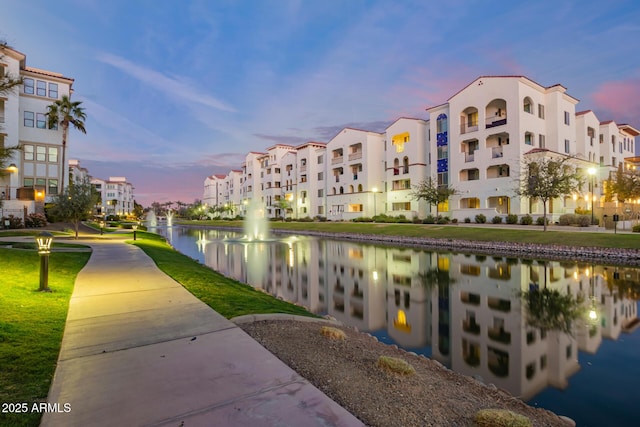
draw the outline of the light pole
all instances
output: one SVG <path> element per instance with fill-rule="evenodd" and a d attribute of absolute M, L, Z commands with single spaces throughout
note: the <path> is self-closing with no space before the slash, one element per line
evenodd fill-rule
<path fill-rule="evenodd" d="M 138 224 L 136 223 L 132 224 L 133 234 L 134 242 L 137 238 L 137 234 Z"/>
<path fill-rule="evenodd" d="M 588 169 L 588 173 L 590 176 L 590 188 L 591 210 L 591 225 L 595 224 L 594 223 L 594 198 L 595 200 L 594 193 L 594 177 L 596 173 L 596 169 L 592 167 Z"/>
<path fill-rule="evenodd" d="M 100 235 L 103 235 L 105 225 L 105 221 L 103 220 L 101 220 L 99 224 L 100 226 Z"/>
<path fill-rule="evenodd" d="M 35 237 L 36 243 L 38 247 L 38 253 L 40 257 L 40 275 L 39 292 L 52 292 L 48 286 L 48 264 L 51 244 L 53 239 L 53 234 L 46 232 L 42 232 Z"/>

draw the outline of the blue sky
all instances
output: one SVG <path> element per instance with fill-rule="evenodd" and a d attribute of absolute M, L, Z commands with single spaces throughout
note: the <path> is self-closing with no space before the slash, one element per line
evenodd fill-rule
<path fill-rule="evenodd" d="M 327 142 L 345 125 L 378 131 L 400 116 L 428 118 L 424 108 L 442 103 L 479 75 L 524 75 L 545 86 L 559 83 L 568 88 L 568 93 L 581 100 L 578 110 L 593 109 L 600 119 L 640 126 L 640 3 L 636 1 L 492 1 L 450 0 L 446 2 L 425 1 L 303 0 L 199 1 L 179 0 L 92 0 L 26 1 L 0 0 L 0 37 L 27 56 L 27 65 L 58 72 L 75 79 L 73 99 L 82 101 L 87 113 L 87 135 L 73 132 L 69 144 L 69 158 L 78 158 L 94 177 L 126 176 L 136 189 L 136 199 L 146 207 L 153 201 L 191 201 L 202 196 L 204 177 L 239 168 L 247 151 L 261 151 L 276 143 Z"/>

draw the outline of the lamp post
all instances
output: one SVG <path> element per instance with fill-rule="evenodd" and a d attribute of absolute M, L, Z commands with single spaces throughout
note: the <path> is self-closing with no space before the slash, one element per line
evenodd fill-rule
<path fill-rule="evenodd" d="M 595 224 L 594 223 L 594 198 L 595 200 L 594 193 L 594 177 L 596 173 L 596 169 L 592 167 L 588 169 L 588 173 L 590 176 L 590 188 L 591 210 L 591 225 Z"/>
<path fill-rule="evenodd" d="M 53 239 L 53 234 L 46 232 L 42 232 L 35 237 L 36 243 L 38 247 L 38 253 L 40 257 L 40 275 L 39 292 L 52 292 L 48 286 L 48 264 L 51 244 Z"/>
<path fill-rule="evenodd" d="M 137 234 L 138 224 L 136 223 L 132 224 L 133 234 L 134 242 L 137 238 Z"/>
<path fill-rule="evenodd" d="M 105 225 L 105 221 L 103 220 L 102 219 L 99 223 L 100 227 L 100 235 L 103 235 Z"/>

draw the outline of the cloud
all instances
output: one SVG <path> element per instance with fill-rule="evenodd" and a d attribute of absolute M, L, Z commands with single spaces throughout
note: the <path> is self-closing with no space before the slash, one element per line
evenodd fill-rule
<path fill-rule="evenodd" d="M 237 112 L 234 108 L 219 100 L 209 95 L 205 94 L 193 84 L 182 78 L 168 77 L 161 73 L 151 69 L 143 67 L 118 56 L 106 53 L 101 53 L 96 57 L 99 61 L 112 66 L 133 77 L 147 85 L 153 87 L 177 100 L 181 101 L 189 106 L 192 103 L 214 108 L 222 111 L 231 112 Z"/>
<path fill-rule="evenodd" d="M 610 81 L 600 84 L 590 96 L 593 101 L 594 109 L 598 110 L 610 115 L 610 117 L 599 117 L 600 120 L 614 120 L 618 123 L 626 123 L 635 126 L 640 125 L 638 122 L 640 115 L 640 70 L 637 71 L 638 76 L 629 78 L 625 80 Z"/>

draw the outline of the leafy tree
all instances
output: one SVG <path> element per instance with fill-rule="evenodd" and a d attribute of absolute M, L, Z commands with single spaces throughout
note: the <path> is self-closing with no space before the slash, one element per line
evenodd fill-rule
<path fill-rule="evenodd" d="M 65 191 L 56 196 L 54 203 L 49 212 L 54 218 L 66 221 L 71 221 L 74 225 L 76 240 L 78 237 L 78 230 L 81 221 L 90 217 L 92 209 L 95 205 L 99 195 L 91 185 L 88 179 L 82 181 L 78 180 L 67 187 Z"/>
<path fill-rule="evenodd" d="M 640 195 L 640 180 L 638 175 L 624 170 L 623 163 L 620 164 L 615 174 L 606 181 L 605 194 L 605 199 L 608 201 L 612 201 L 614 197 L 621 203 L 623 203 L 627 200 L 632 199 L 637 199 Z"/>
<path fill-rule="evenodd" d="M 66 164 L 66 145 L 69 127 L 71 125 L 82 133 L 86 134 L 85 124 L 86 116 L 84 108 L 80 107 L 81 101 L 72 102 L 68 95 L 63 95 L 61 99 L 57 100 L 52 104 L 47 107 L 48 124 L 50 128 L 54 128 L 59 124 L 62 129 L 62 159 L 63 171 Z M 65 174 L 62 175 L 60 191 L 63 193 L 65 184 Z"/>
<path fill-rule="evenodd" d="M 539 158 L 530 158 L 526 160 L 524 166 L 520 180 L 520 186 L 515 190 L 518 195 L 541 200 L 543 204 L 543 217 L 544 231 L 547 231 L 547 206 L 550 200 L 577 192 L 583 183 L 582 177 L 577 171 L 575 166 L 571 162 L 574 157 L 543 157 Z"/>
<path fill-rule="evenodd" d="M 430 210 L 432 205 L 436 205 L 436 220 L 439 214 L 438 205 L 448 200 L 450 196 L 457 194 L 457 190 L 448 186 L 438 185 L 437 180 L 431 177 L 430 177 L 425 180 L 423 180 L 416 185 L 411 186 L 413 187 L 410 193 L 411 197 L 416 200 L 423 200 L 427 202 Z"/>
<path fill-rule="evenodd" d="M 276 205 L 275 205 L 280 211 L 281 220 L 285 221 L 284 220 L 286 217 L 287 211 L 291 208 L 291 204 L 289 201 L 284 198 L 280 198 L 280 199 L 276 201 Z"/>
<path fill-rule="evenodd" d="M 134 200 L 134 205 L 133 214 L 137 219 L 142 218 L 144 214 L 144 210 L 143 207 Z"/>

